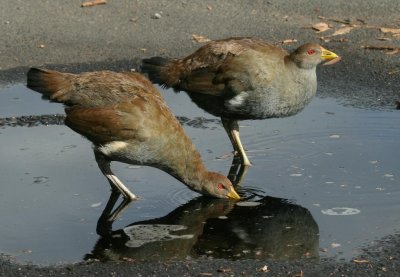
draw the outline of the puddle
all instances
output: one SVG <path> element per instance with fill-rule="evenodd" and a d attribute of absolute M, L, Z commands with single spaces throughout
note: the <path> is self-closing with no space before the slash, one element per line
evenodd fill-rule
<path fill-rule="evenodd" d="M 26 89 L 22 84 L 0 89 L 0 119 L 30 115 L 31 123 L 18 126 L 9 121 L 0 128 L 1 157 L 0 162 L 0 216 L 5 224 L 0 225 L 0 252 L 14 256 L 19 261 L 44 265 L 95 259 L 104 260 L 163 260 L 205 257 L 235 259 L 256 259 L 271 258 L 280 260 L 306 258 L 317 259 L 327 257 L 347 260 L 359 254 L 361 249 L 386 236 L 400 231 L 400 188 L 399 181 L 400 145 L 399 112 L 395 110 L 368 110 L 339 105 L 335 99 L 317 98 L 300 114 L 289 118 L 241 122 L 241 137 L 253 164 L 245 177 L 239 192 L 245 196 L 243 202 L 235 204 L 228 201 L 200 197 L 165 173 L 156 169 L 113 163 L 114 172 L 142 199 L 133 203 L 113 223 L 100 217 L 109 202 L 109 185 L 98 169 L 89 142 L 60 123 L 60 117 L 51 120 L 53 114 L 63 114 L 62 105 L 43 101 L 39 95 Z M 232 159 L 230 143 L 222 127 L 216 119 L 195 107 L 184 93 L 165 92 L 166 100 L 178 116 L 200 151 L 208 168 L 228 174 Z M 49 115 L 47 126 L 37 121 L 39 115 Z"/>

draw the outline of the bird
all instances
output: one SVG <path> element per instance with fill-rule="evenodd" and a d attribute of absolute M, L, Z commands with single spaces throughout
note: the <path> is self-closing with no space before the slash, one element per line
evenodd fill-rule
<path fill-rule="evenodd" d="M 300 112 L 311 100 L 316 93 L 317 87 L 316 66 L 322 62 L 335 63 L 341 58 L 335 53 L 330 51 L 315 43 L 305 43 L 290 53 L 283 49 L 258 38 L 238 37 L 211 41 L 201 47 L 193 53 L 181 59 L 170 59 L 162 57 L 154 57 L 142 59 L 141 72 L 147 75 L 152 82 L 168 88 L 172 88 L 176 91 L 185 91 L 194 103 L 207 112 L 220 118 L 232 144 L 235 152 L 239 156 L 241 165 L 247 167 L 251 165 L 240 138 L 238 121 L 286 117 Z"/>
<path fill-rule="evenodd" d="M 86 72 L 78 74 L 66 73 L 48 69 L 32 68 L 27 72 L 27 87 L 42 94 L 44 98 L 54 102 L 64 103 L 66 112 L 65 124 L 74 131 L 85 137 L 92 142 L 95 159 L 102 173 L 108 180 L 113 191 L 117 191 L 126 199 L 130 201 L 139 198 L 132 193 L 112 171 L 110 165 L 113 160 L 129 164 L 155 167 L 171 175 L 191 189 L 199 193 L 219 198 L 240 199 L 232 184 L 227 177 L 219 173 L 211 172 L 207 170 L 197 149 L 167 105 L 159 92 L 145 76 L 136 72 L 124 72 L 102 71 Z"/>

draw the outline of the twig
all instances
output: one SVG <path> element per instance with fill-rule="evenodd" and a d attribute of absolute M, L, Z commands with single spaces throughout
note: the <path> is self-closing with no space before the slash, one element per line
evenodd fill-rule
<path fill-rule="evenodd" d="M 90 7 L 98 5 L 106 4 L 106 0 L 95 0 L 91 1 L 88 1 L 81 4 L 81 7 Z"/>

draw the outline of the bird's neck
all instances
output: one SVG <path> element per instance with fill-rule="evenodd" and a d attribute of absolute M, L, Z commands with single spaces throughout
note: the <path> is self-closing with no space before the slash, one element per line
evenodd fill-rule
<path fill-rule="evenodd" d="M 180 143 L 175 142 L 173 146 L 171 145 L 175 151 L 170 151 L 170 155 L 167 160 L 169 161 L 167 163 L 163 163 L 163 168 L 160 168 L 165 171 L 192 189 L 198 191 L 201 187 L 204 182 L 204 180 L 208 178 L 209 173 L 204 165 L 200 154 L 194 145 L 186 135 L 182 138 Z"/>

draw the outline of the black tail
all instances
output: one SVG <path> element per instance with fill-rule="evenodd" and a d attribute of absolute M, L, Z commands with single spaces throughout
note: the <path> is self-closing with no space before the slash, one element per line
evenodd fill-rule
<path fill-rule="evenodd" d="M 162 71 L 170 61 L 169 59 L 161 57 L 151 57 L 153 58 L 144 59 L 142 60 L 142 64 L 140 68 L 140 71 L 147 74 L 149 79 L 154 83 L 156 83 L 160 85 L 166 86 L 166 81 L 162 76 Z"/>
<path fill-rule="evenodd" d="M 35 68 L 31 68 L 27 74 L 27 87 L 42 94 L 45 99 L 49 99 L 53 101 L 62 102 L 68 101 L 70 97 L 69 91 L 63 91 L 63 89 L 68 83 L 68 75 L 72 75 L 51 70 Z"/>

